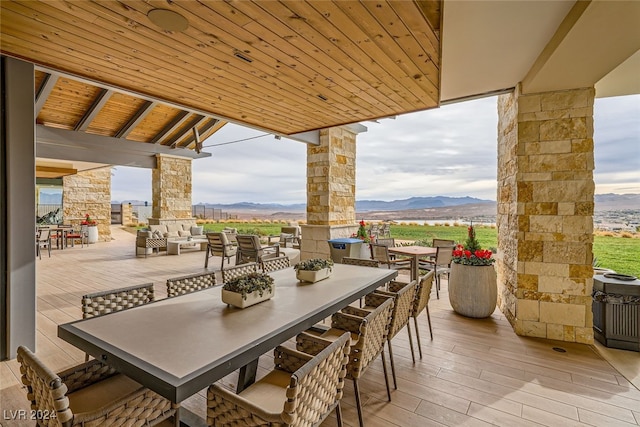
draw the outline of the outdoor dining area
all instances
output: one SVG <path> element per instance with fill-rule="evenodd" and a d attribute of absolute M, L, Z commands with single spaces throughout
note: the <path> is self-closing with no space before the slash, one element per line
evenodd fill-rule
<path fill-rule="evenodd" d="M 434 279 L 436 271 L 418 270 L 418 280 L 414 280 L 413 252 L 396 245 L 385 249 L 397 251 L 395 260 L 410 260 L 405 270 L 370 259 L 346 257 L 333 264 L 330 277 L 315 283 L 298 281 L 295 266 L 282 256 L 236 264 L 235 259 L 221 270 L 222 256 L 211 256 L 209 266 L 204 268 L 202 251 L 186 251 L 180 256 L 134 257 L 136 235 L 112 226 L 113 242 L 95 244 L 81 251 L 62 251 L 40 262 L 48 267 L 38 269 L 38 352 L 34 355 L 24 347 L 16 360 L 1 362 L 3 408 L 30 411 L 29 401 L 47 392 L 58 402 L 56 417 L 62 420 L 93 420 L 102 425 L 123 422 L 122 412 L 135 414 L 151 425 L 225 425 L 263 420 L 291 425 L 310 418 L 324 425 L 458 425 L 467 423 L 502 425 L 637 425 L 640 394 L 630 381 L 590 346 L 516 336 L 499 310 L 483 320 L 456 315 L 448 302 L 448 275 L 441 274 L 439 292 Z M 243 309 L 227 305 L 221 295 L 226 284 L 250 274 L 273 278 L 273 297 Z M 131 408 L 124 411 L 92 409 L 92 393 L 99 393 L 102 387 L 115 387 L 113 408 Z M 15 417 L 7 425 L 32 425 L 33 420 Z M 69 265 L 74 265 L 74 276 L 69 276 Z M 47 380 L 37 387 L 38 378 Z"/>

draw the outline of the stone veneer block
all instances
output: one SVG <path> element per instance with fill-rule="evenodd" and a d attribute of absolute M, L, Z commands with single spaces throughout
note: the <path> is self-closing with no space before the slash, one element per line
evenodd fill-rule
<path fill-rule="evenodd" d="M 110 227 L 111 223 L 111 166 L 84 171 L 80 171 L 76 174 L 63 177 L 63 215 L 65 223 L 77 226 L 85 219 L 85 215 L 89 214 L 91 218 L 97 222 L 99 241 L 111 241 Z"/>
<path fill-rule="evenodd" d="M 521 299 L 517 301 L 517 305 L 516 312 L 519 319 L 530 321 L 539 321 L 540 313 L 539 305 L 539 301 L 533 300 L 525 300 Z"/>
<path fill-rule="evenodd" d="M 192 219 L 192 178 L 191 159 L 161 154 L 156 155 L 156 167 L 152 172 L 152 194 L 153 200 L 152 217 L 160 219 Z"/>
<path fill-rule="evenodd" d="M 542 301 L 540 304 L 540 322 L 585 327 L 585 306 L 581 305 L 547 302 Z"/>

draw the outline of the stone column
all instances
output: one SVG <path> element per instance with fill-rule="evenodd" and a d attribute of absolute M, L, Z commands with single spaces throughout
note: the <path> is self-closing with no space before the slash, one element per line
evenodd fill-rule
<path fill-rule="evenodd" d="M 179 222 L 186 219 L 192 219 L 192 176 L 191 159 L 168 155 L 158 154 L 156 160 L 156 167 L 152 172 L 152 196 L 153 200 L 152 213 L 152 218 L 148 218 L 149 224 L 160 224 L 174 222 Z"/>
<path fill-rule="evenodd" d="M 320 131 L 320 146 L 308 145 L 307 152 L 307 224 L 301 226 L 302 232 L 301 260 L 317 257 L 330 258 L 330 251 L 327 240 L 340 237 L 348 237 L 358 229 L 355 216 L 355 179 L 356 157 L 356 134 L 366 131 L 366 127 L 359 125 L 352 125 L 326 129 Z"/>
<path fill-rule="evenodd" d="M 99 241 L 111 241 L 110 227 L 111 223 L 111 166 L 91 170 L 81 171 L 76 174 L 63 177 L 63 215 L 65 223 L 77 226 L 85 219 L 85 215 L 89 214 L 91 218 L 97 222 Z"/>
<path fill-rule="evenodd" d="M 499 97 L 498 162 L 498 241 L 500 257 L 498 261 L 499 306 L 518 334 L 572 342 L 593 343 L 591 300 L 593 270 L 592 261 L 594 192 L 593 117 L 594 89 L 590 88 L 522 95 L 518 87 L 515 92 Z"/>
<path fill-rule="evenodd" d="M 126 226 L 136 225 L 138 224 L 134 224 L 133 219 L 133 208 L 130 202 L 126 204 L 121 204 L 121 223 Z"/>

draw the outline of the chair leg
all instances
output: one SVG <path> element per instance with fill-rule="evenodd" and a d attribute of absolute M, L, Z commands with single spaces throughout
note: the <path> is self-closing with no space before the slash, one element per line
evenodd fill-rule
<path fill-rule="evenodd" d="M 356 401 L 357 410 L 359 419 L 359 425 L 360 427 L 364 427 L 362 409 L 359 390 L 358 384 L 358 380 L 354 378 L 353 381 L 354 385 L 354 389 Z"/>
<path fill-rule="evenodd" d="M 421 360 L 423 356 L 422 355 L 421 344 L 419 332 L 417 317 L 417 316 L 418 315 L 414 316 L 413 315 L 415 328 L 416 330 L 417 342 L 419 353 L 420 358 Z"/>
<path fill-rule="evenodd" d="M 433 340 L 432 325 L 431 326 L 430 314 L 429 310 L 428 305 L 425 307 L 428 321 L 429 328 L 431 339 L 432 340 Z"/>
<path fill-rule="evenodd" d="M 436 284 L 436 291 L 437 299 L 439 299 L 440 280 L 440 278 L 438 274 L 437 273 L 437 269 L 436 272 L 435 278 Z"/>
<path fill-rule="evenodd" d="M 336 416 L 337 422 L 338 427 L 342 427 L 343 425 L 341 407 L 340 402 L 338 402 L 335 409 Z"/>
<path fill-rule="evenodd" d="M 389 338 L 387 341 L 389 352 L 389 356 L 392 374 L 393 381 L 394 385 L 394 389 L 397 389 L 397 381 L 396 377 L 394 361 L 393 356 L 391 341 Z"/>
<path fill-rule="evenodd" d="M 48 250 L 48 256 L 51 257 L 51 247 L 50 242 L 47 246 Z"/>
<path fill-rule="evenodd" d="M 415 364 L 415 356 L 413 344 L 412 336 L 409 322 L 407 322 L 406 326 L 408 333 L 410 347 L 412 358 L 413 364 Z"/>
<path fill-rule="evenodd" d="M 385 380 L 386 389 L 387 391 L 388 401 L 391 401 L 390 385 L 389 384 L 387 367 L 385 355 L 383 347 L 381 354 L 381 358 L 383 366 L 383 372 Z"/>
<path fill-rule="evenodd" d="M 208 268 L 209 251 L 209 248 L 207 248 L 205 252 L 205 261 L 204 268 Z"/>

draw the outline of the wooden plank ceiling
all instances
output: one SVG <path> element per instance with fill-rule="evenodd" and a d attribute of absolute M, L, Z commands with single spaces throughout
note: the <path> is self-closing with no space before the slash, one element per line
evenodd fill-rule
<path fill-rule="evenodd" d="M 440 99 L 440 0 L 415 1 L 393 0 L 363 1 L 338 0 L 330 1 L 180 1 L 148 0 L 94 1 L 1 1 L 1 53 L 29 61 L 47 69 L 83 78 L 77 81 L 64 76 L 58 79 L 38 115 L 39 123 L 71 129 L 82 125 L 87 131 L 113 136 L 126 131 L 128 139 L 151 142 L 179 116 L 182 107 L 203 117 L 201 122 L 193 113 L 183 123 L 215 129 L 210 120 L 214 117 L 286 135 L 437 107 Z M 186 18 L 187 28 L 183 30 L 164 30 L 152 22 L 147 15 L 154 9 L 171 10 Z M 105 94 L 101 87 L 88 85 L 84 78 L 130 92 Z M 165 143 L 189 146 L 186 139 L 177 141 L 168 136 Z M 86 116 L 97 103 L 100 111 L 87 123 Z M 39 71 L 35 87 L 42 88 L 45 74 Z M 111 95 L 104 104 L 98 100 L 104 95 Z M 126 125 L 137 119 L 135 127 Z"/>

